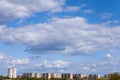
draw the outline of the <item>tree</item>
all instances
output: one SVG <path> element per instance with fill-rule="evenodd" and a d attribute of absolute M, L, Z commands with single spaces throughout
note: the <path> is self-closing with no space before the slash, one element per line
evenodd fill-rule
<path fill-rule="evenodd" d="M 120 80 L 120 74 L 118 73 L 114 73 L 110 75 L 110 79 L 108 80 Z"/>
<path fill-rule="evenodd" d="M 101 79 L 97 79 L 100 80 L 107 80 L 104 78 L 99 78 Z"/>
<path fill-rule="evenodd" d="M 52 78 L 49 80 L 66 80 L 68 79 L 56 78 Z"/>

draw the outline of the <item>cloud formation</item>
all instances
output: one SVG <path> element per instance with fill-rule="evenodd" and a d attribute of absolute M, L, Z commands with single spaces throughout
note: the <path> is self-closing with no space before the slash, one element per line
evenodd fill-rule
<path fill-rule="evenodd" d="M 42 0 L 34 0 L 30 1 L 26 0 L 23 1 L 19 0 L 0 0 L 0 23 L 5 23 L 3 22 L 9 21 L 15 19 L 23 19 L 27 17 L 29 17 L 35 13 L 44 12 L 46 11 L 47 13 L 47 11 L 52 12 L 57 12 L 62 11 L 62 7 L 65 3 L 64 4 L 64 0 L 58 0 L 60 1 L 54 0 L 46 0 L 48 1 Z"/>
<path fill-rule="evenodd" d="M 104 12 L 99 16 L 103 19 L 107 19 L 111 17 L 112 15 L 112 14 L 108 12 Z"/>
<path fill-rule="evenodd" d="M 7 58 L 7 56 L 3 54 L 0 53 L 0 60 L 3 60 Z"/>
<path fill-rule="evenodd" d="M 67 6 L 64 11 L 66 12 L 73 11 L 79 11 L 80 9 L 80 7 L 76 6 Z"/>
<path fill-rule="evenodd" d="M 45 23 L 42 23 L 31 25 L 26 26 L 18 28 L 11 28 L 13 27 L 8 28 L 5 26 L 0 26 L 0 39 L 8 43 L 12 43 L 16 44 L 16 43 L 25 45 L 28 47 L 24 50 L 31 53 L 41 54 L 48 53 L 54 53 L 58 52 L 59 53 L 75 55 L 76 54 L 91 54 L 97 51 L 110 49 L 116 47 L 120 47 L 119 42 L 120 44 L 120 28 L 119 26 L 113 27 L 103 26 L 99 24 L 89 24 L 85 18 L 81 17 L 75 17 L 71 18 L 54 18 Z"/>
<path fill-rule="evenodd" d="M 106 54 L 106 58 L 109 59 L 111 59 L 112 58 L 111 54 L 107 53 L 109 54 Z"/>
<path fill-rule="evenodd" d="M 51 63 L 46 60 L 45 60 L 43 64 L 44 67 L 49 68 L 68 68 L 70 64 L 69 62 L 60 60 L 57 60 Z"/>
<path fill-rule="evenodd" d="M 28 65 L 29 63 L 29 59 L 28 58 L 24 58 L 20 59 L 20 58 L 13 57 L 0 53 L 0 65 L 2 65 L 1 68 L 5 68 L 6 69 L 10 67 L 17 67 L 21 65 Z"/>

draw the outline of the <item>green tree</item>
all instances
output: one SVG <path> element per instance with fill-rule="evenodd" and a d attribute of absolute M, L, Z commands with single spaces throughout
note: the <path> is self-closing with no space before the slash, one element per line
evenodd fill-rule
<path fill-rule="evenodd" d="M 99 78 L 101 79 L 97 79 L 100 80 L 107 80 L 104 78 Z"/>
<path fill-rule="evenodd" d="M 49 80 L 66 80 L 68 79 L 56 78 L 52 78 Z"/>
<path fill-rule="evenodd" d="M 111 73 L 109 80 L 120 80 L 120 74 L 118 73 L 113 73 L 112 75 Z"/>

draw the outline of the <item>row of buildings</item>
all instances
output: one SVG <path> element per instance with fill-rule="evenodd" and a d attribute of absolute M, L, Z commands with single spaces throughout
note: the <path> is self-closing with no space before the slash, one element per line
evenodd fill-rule
<path fill-rule="evenodd" d="M 16 69 L 15 68 L 11 68 L 9 69 L 8 70 L 8 77 L 11 78 L 18 78 L 16 77 L 22 78 L 20 77 L 25 78 L 43 78 L 44 80 L 48 80 L 52 78 L 60 78 L 70 80 L 76 79 L 80 79 L 87 78 L 92 80 L 96 79 L 95 80 L 100 78 L 100 75 L 96 74 L 78 74 L 64 73 L 23 73 L 22 75 L 18 75 L 17 77 L 16 73 Z"/>
<path fill-rule="evenodd" d="M 21 77 L 28 78 L 43 78 L 44 80 L 48 80 L 52 78 L 60 78 L 69 80 L 78 79 L 78 80 L 81 79 L 85 78 L 93 80 L 100 79 L 100 75 L 96 74 L 78 74 L 64 73 L 41 73 L 43 74 L 37 73 L 23 73 Z M 20 76 L 19 75 L 19 77 L 20 77 Z"/>

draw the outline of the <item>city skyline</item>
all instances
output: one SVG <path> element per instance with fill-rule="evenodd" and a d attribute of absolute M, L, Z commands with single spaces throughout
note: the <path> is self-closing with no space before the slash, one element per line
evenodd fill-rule
<path fill-rule="evenodd" d="M 76 73 L 99 74 L 103 74 L 115 72 L 120 72 L 120 29 L 120 9 L 119 0 L 94 0 L 90 1 L 86 0 L 76 0 L 78 1 L 72 0 L 31 0 L 33 1 L 25 0 L 24 1 L 18 0 L 1 0 L 0 3 L 0 66 L 0 74 L 7 75 L 7 69 L 13 67 L 17 68 L 18 74 L 26 72 L 36 72 L 65 73 Z"/>
<path fill-rule="evenodd" d="M 39 73 L 33 72 L 35 73 L 31 72 L 33 73 L 27 73 L 27 72 L 17 75 L 17 71 L 16 68 L 9 68 L 8 71 L 8 76 L 4 77 L 7 79 L 7 78 L 10 79 L 27 79 L 25 78 L 30 79 L 30 78 L 33 79 L 31 78 L 37 79 L 50 80 L 54 78 L 55 79 L 63 79 L 70 80 L 68 79 L 72 80 L 81 79 L 87 78 L 85 79 L 89 80 L 93 79 L 92 80 L 100 79 L 102 77 L 107 78 L 111 77 L 109 75 L 111 74 L 107 74 L 104 76 L 102 76 L 98 74 L 82 74 L 78 73 L 80 74 L 65 73 Z M 3 74 L 2 76 L 4 76 Z"/>
<path fill-rule="evenodd" d="M 116 79 L 119 79 L 120 78 L 120 74 L 116 72 L 112 73 L 108 73 L 101 76 L 100 74 L 84 74 L 86 73 L 83 74 L 79 73 L 75 74 L 71 73 L 41 73 L 31 72 L 33 73 L 29 72 L 30 73 L 26 72 L 21 74 L 17 74 L 17 69 L 15 68 L 9 68 L 8 71 L 8 75 L 7 76 L 3 75 L 0 75 L 0 79 L 11 80 L 24 80 L 22 79 L 27 80 L 32 80 L 30 79 L 39 80 L 59 80 L 57 79 L 62 80 L 102 80 L 100 79 L 105 80 L 111 79 L 109 80 L 114 79 L 112 80 Z"/>

